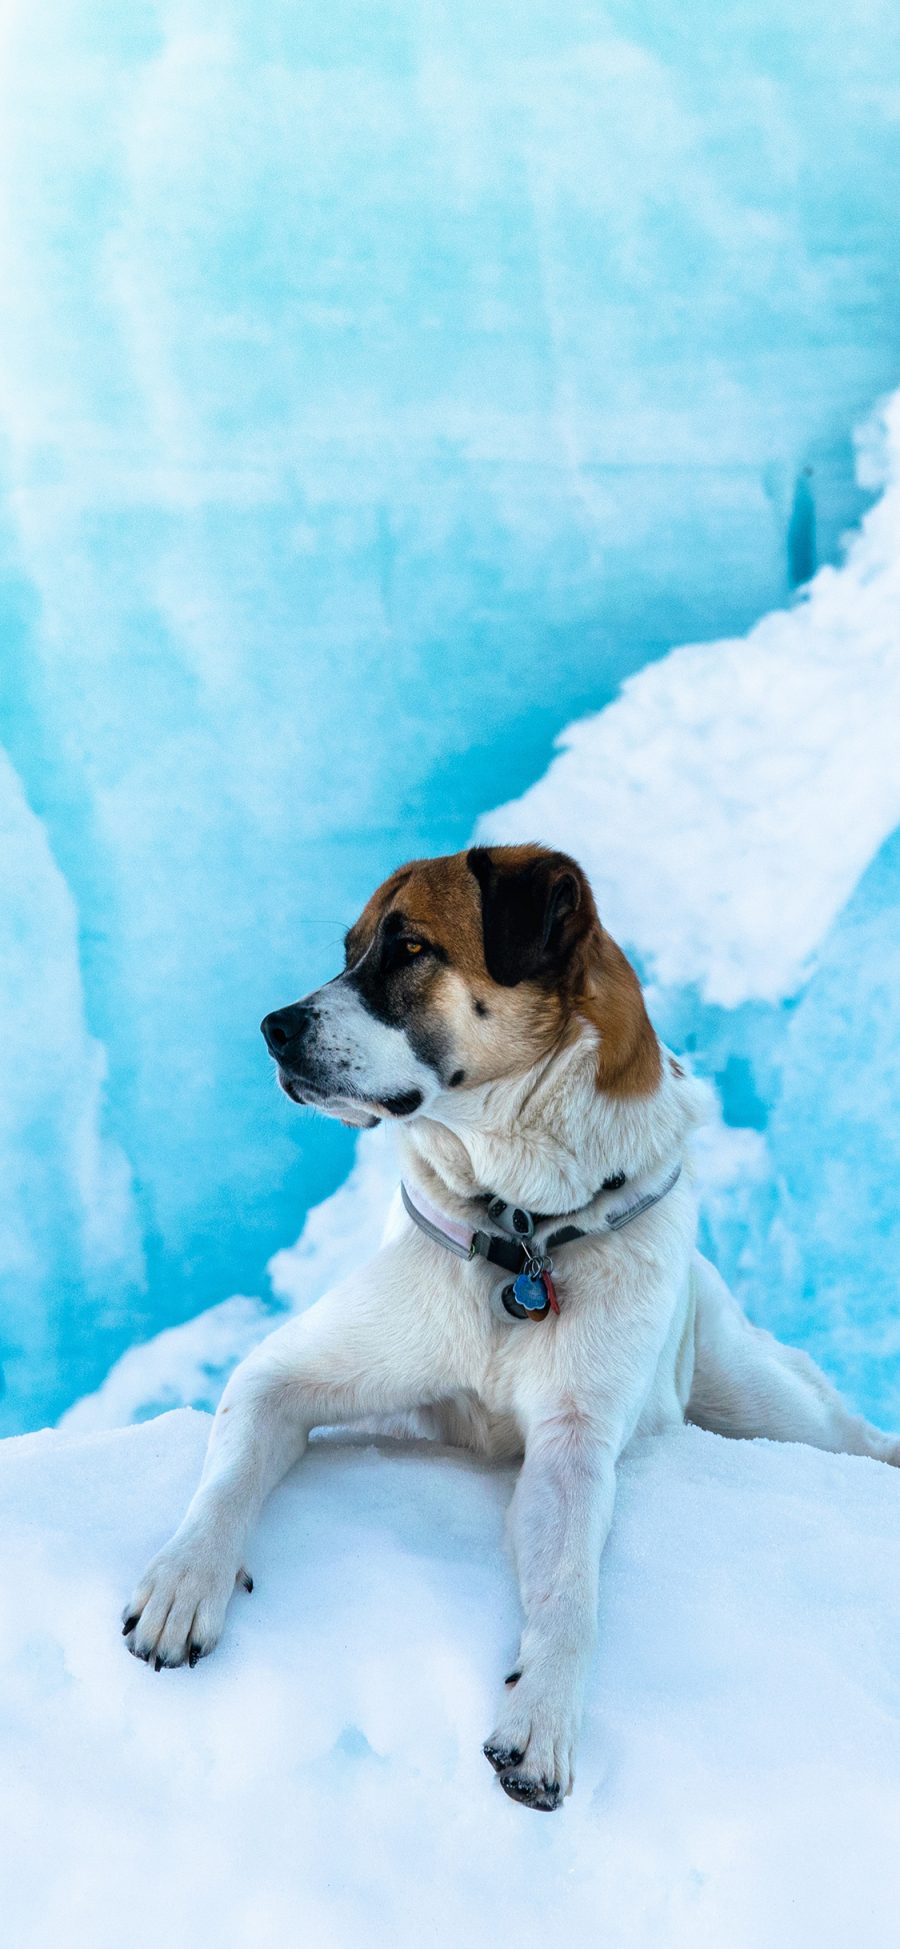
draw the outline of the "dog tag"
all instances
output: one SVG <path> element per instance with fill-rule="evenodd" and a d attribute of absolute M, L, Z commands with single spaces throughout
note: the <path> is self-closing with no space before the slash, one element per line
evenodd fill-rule
<path fill-rule="evenodd" d="M 550 1308 L 550 1299 L 544 1274 L 535 1277 L 525 1272 L 518 1275 L 513 1284 L 513 1297 L 516 1303 L 528 1317 L 538 1319 L 545 1317 Z"/>
<path fill-rule="evenodd" d="M 500 1296 L 504 1310 L 512 1318 L 520 1321 L 529 1320 L 539 1320 L 545 1317 L 549 1311 L 549 1304 L 541 1282 L 530 1279 L 527 1275 L 520 1275 L 515 1282 L 504 1287 Z"/>
<path fill-rule="evenodd" d="M 548 1264 L 541 1275 L 546 1288 L 550 1307 L 555 1314 L 559 1315 L 560 1310 L 558 1298 Z"/>

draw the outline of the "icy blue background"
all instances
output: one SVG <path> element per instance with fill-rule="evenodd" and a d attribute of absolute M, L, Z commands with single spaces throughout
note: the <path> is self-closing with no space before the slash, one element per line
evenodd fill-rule
<path fill-rule="evenodd" d="M 731 1011 L 703 1003 L 695 990 L 655 991 L 656 1024 L 671 1045 L 687 1050 L 716 1085 L 726 1125 L 765 1133 L 766 1166 L 759 1176 L 751 1169 L 725 1200 L 709 1200 L 701 1218 L 701 1242 L 738 1292 L 750 1316 L 786 1341 L 805 1347 L 880 1426 L 900 1427 L 900 1216 L 900 832 L 884 844 L 819 948 L 809 979 L 798 994 L 778 1009 L 755 1003 Z"/>
<path fill-rule="evenodd" d="M 852 475 L 851 428 L 898 378 L 898 11 L 888 0 L 719 4 L 338 0 L 330 5 L 51 0 L 7 8 L 0 76 L 0 633 L 0 742 L 0 1017 L 6 1025 L 0 1123 L 0 1326 L 7 1391 L 0 1427 L 37 1425 L 97 1381 L 122 1347 L 236 1289 L 260 1290 L 265 1259 L 346 1169 L 351 1139 L 276 1098 L 257 1027 L 261 1014 L 334 970 L 342 930 L 376 880 L 401 857 L 463 844 L 478 811 L 520 790 L 545 764 L 554 731 L 675 641 L 741 630 L 827 555 L 862 505 Z M 803 1003 L 789 1026 L 797 1083 L 782 1105 L 785 1144 L 817 1114 L 803 1077 Z M 850 939 L 839 932 L 820 980 L 827 1010 Z"/>

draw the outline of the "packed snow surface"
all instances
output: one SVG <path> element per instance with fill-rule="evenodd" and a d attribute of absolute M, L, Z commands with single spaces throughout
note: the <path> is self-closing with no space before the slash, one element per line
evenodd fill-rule
<path fill-rule="evenodd" d="M 446 1450 L 323 1439 L 273 1496 L 252 1543 L 253 1596 L 236 1593 L 221 1648 L 195 1670 L 156 1674 L 126 1654 L 117 1614 L 136 1572 L 178 1519 L 201 1462 L 208 1418 L 183 1410 L 114 1434 L 29 1436 L 0 1445 L 4 1572 L 0 1592 L 0 1851 L 5 1941 L 25 1949 L 59 1941 L 115 1949 L 216 1942 L 229 1949 L 304 1941 L 318 1949 L 568 1943 L 626 1948 L 845 1949 L 870 1924 L 889 1935 L 900 1901 L 900 1552 L 900 1475 L 879 1463 L 689 1432 L 638 1444 L 622 1465 L 616 1517 L 602 1572 L 598 1646 L 574 1792 L 559 1814 L 540 1816 L 506 1799 L 479 1751 L 517 1641 L 518 1605 L 502 1538 L 512 1475 Z"/>

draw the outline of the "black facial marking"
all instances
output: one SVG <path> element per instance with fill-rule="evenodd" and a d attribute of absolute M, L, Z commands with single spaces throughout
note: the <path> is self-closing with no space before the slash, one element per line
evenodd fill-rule
<path fill-rule="evenodd" d="M 438 966 L 447 964 L 449 958 L 442 947 L 425 939 L 401 911 L 391 910 L 384 918 L 368 950 L 341 978 L 353 987 L 366 1011 L 377 1019 L 404 1032 L 415 1056 L 442 1080 L 446 1073 L 449 1051 L 446 1027 L 437 1019 L 429 1020 L 427 1001 L 430 979 Z"/>
<path fill-rule="evenodd" d="M 447 952 L 441 945 L 425 938 L 413 923 L 400 910 L 392 910 L 383 919 L 380 930 L 380 940 L 383 958 L 387 955 L 392 965 L 406 966 L 412 960 L 427 957 L 445 964 L 450 960 Z"/>
<path fill-rule="evenodd" d="M 478 1015 L 482 1017 L 488 1016 L 489 1010 L 487 1006 L 480 998 L 476 997 L 473 1002 L 474 1011 Z"/>
<path fill-rule="evenodd" d="M 465 1077 L 465 1073 L 463 1069 L 458 1069 L 450 1076 L 449 1083 L 449 1087 L 456 1087 L 463 1083 Z"/>

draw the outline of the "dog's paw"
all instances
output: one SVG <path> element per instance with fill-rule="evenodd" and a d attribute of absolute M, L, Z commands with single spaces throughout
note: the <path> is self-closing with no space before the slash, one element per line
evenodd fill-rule
<path fill-rule="evenodd" d="M 228 1604 L 236 1583 L 252 1592 L 252 1580 L 242 1568 L 235 1573 L 231 1563 L 223 1561 L 220 1553 L 192 1538 L 175 1538 L 152 1560 L 122 1614 L 122 1630 L 131 1654 L 160 1670 L 188 1664 L 192 1667 L 215 1648 L 221 1634 Z"/>
<path fill-rule="evenodd" d="M 555 1810 L 572 1788 L 579 1713 L 574 1700 L 558 1688 L 529 1683 L 527 1669 L 508 1681 L 498 1726 L 482 1748 L 506 1794 L 523 1805 L 544 1811 Z"/>

